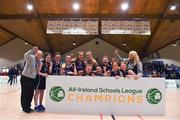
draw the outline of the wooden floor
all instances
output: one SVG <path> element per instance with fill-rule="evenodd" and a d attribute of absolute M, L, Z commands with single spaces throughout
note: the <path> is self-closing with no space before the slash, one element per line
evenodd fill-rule
<path fill-rule="evenodd" d="M 87 119 L 94 120 L 112 120 L 111 116 L 103 116 L 98 115 L 94 116 L 89 116 L 83 115 L 85 116 L 80 115 L 64 114 L 56 114 L 44 112 L 45 113 L 37 113 L 25 114 L 25 113 L 21 111 L 20 102 L 20 87 L 19 83 L 15 85 L 9 86 L 11 85 L 7 85 L 7 77 L 3 78 L 0 78 L 0 120 L 89 120 Z M 169 89 L 166 89 L 166 115 L 162 117 L 157 117 L 137 116 L 129 117 L 127 116 L 115 116 L 116 120 L 162 120 L 180 120 L 180 89 L 171 88 L 167 88 Z"/>

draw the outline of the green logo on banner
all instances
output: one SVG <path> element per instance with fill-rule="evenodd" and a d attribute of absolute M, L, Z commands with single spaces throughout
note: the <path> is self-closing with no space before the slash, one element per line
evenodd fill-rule
<path fill-rule="evenodd" d="M 62 101 L 65 96 L 65 92 L 62 87 L 58 86 L 54 86 L 56 87 L 52 87 L 49 93 L 50 97 L 53 101 L 58 102 Z"/>
<path fill-rule="evenodd" d="M 147 101 L 151 104 L 157 104 L 161 101 L 162 97 L 162 96 L 161 92 L 157 89 L 156 88 L 152 88 L 150 89 L 149 89 L 146 95 L 146 97 Z"/>

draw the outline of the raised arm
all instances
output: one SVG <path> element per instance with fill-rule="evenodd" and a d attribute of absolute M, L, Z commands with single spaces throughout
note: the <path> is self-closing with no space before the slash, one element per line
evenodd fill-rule
<path fill-rule="evenodd" d="M 33 60 L 32 55 L 34 55 L 34 52 L 32 48 L 31 50 L 30 50 L 24 54 L 24 59 L 25 59 L 27 63 L 31 64 L 32 58 Z"/>
<path fill-rule="evenodd" d="M 117 49 L 116 51 L 115 49 L 114 54 L 120 62 L 122 62 L 126 60 L 124 59 L 119 55 L 119 51 Z"/>
<path fill-rule="evenodd" d="M 33 48 L 24 54 L 24 58 L 26 61 L 26 62 L 30 64 L 33 58 L 32 54 L 33 55 L 35 55 L 38 50 L 39 50 L 38 47 L 34 46 Z"/>

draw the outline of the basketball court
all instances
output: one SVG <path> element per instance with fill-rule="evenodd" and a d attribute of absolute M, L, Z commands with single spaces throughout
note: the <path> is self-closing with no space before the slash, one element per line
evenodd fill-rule
<path fill-rule="evenodd" d="M 19 120 L 37 120 L 41 119 L 46 120 L 57 120 L 61 119 L 66 120 L 112 120 L 112 117 L 110 116 L 98 115 L 84 115 L 72 114 L 64 113 L 66 114 L 60 113 L 46 113 L 48 112 L 42 113 L 31 113 L 31 115 L 25 113 L 21 111 L 20 102 L 20 87 L 19 83 L 16 85 L 11 86 L 7 85 L 7 77 L 5 77 L 3 81 L 2 79 L 0 82 L 0 95 L 1 99 L 0 100 L 0 104 L 1 108 L 0 109 L 1 113 L 0 114 L 0 120 L 12 120 L 10 119 Z M 172 88 L 167 88 L 166 91 L 166 115 L 164 116 L 157 116 L 159 117 L 151 116 L 115 116 L 115 119 L 118 120 L 164 120 L 179 120 L 180 118 L 180 89 Z"/>
<path fill-rule="evenodd" d="M 180 120 L 180 20 L 180 0 L 0 0 L 0 120 L 90 120 Z M 35 71 L 40 76 L 36 90 L 43 90 L 47 87 L 43 103 L 47 109 L 43 112 L 36 111 L 35 107 L 42 106 L 42 102 L 35 106 L 33 100 L 31 108 L 37 112 L 28 114 L 25 112 L 29 112 L 30 108 L 23 108 L 24 112 L 22 110 L 21 105 L 23 106 L 20 100 L 21 96 L 21 90 L 28 87 L 21 88 L 20 81 L 20 77 L 24 70 L 29 64 L 24 55 L 29 50 L 35 61 Z M 95 90 L 95 87 L 105 89 L 104 88 L 136 90 L 142 91 L 136 94 L 119 92 L 111 93 L 103 93 L 100 97 L 101 92 Z M 79 93 L 85 95 L 89 94 L 92 95 L 96 94 L 98 97 L 95 101 L 80 103 L 75 97 Z M 122 103 L 120 107 L 126 108 L 125 112 L 117 107 L 117 101 L 123 96 L 133 97 L 133 104 L 128 103 Z M 122 79 L 139 79 L 143 81 L 136 83 L 124 81 L 107 82 L 113 78 Z M 110 113 L 127 113 L 137 109 L 133 114 L 140 113 L 132 116 L 126 116 L 110 115 Z M 97 108 L 108 111 L 109 116 L 102 114 L 93 115 Z M 49 76 L 58 75 L 59 78 L 55 79 L 53 83 L 49 82 L 45 85 L 46 80 Z M 95 76 L 96 82 L 87 81 L 85 76 Z M 40 77 L 44 77 L 44 81 L 43 88 L 38 88 L 40 83 Z M 69 93 L 67 85 L 80 86 L 75 88 Z M 108 95 L 115 98 L 111 101 L 105 101 L 109 98 L 100 98 Z M 84 87 L 96 92 L 82 92 Z M 75 82 L 70 80 L 67 76 L 73 76 L 73 79 L 80 80 Z M 152 116 L 140 116 L 141 113 L 148 113 Z M 68 105 L 77 106 L 72 109 L 68 109 Z M 165 116 L 156 116 L 164 113 L 164 105 L 165 107 Z M 17 77 L 17 83 L 13 83 L 14 77 Z M 163 80 L 163 84 L 159 84 L 158 79 Z M 38 52 L 40 53 L 40 58 L 36 57 Z M 39 65 L 40 60 L 45 67 Z M 90 67 L 90 72 L 88 73 L 86 68 Z M 63 81 L 65 76 L 69 82 Z M 145 83 L 147 79 L 153 81 Z M 108 77 L 102 79 L 98 76 Z M 61 110 L 59 106 L 65 106 Z M 155 97 L 155 93 L 160 96 Z M 78 113 L 88 113 L 83 115 Z M 101 81 L 107 78 L 107 81 Z M 137 98 L 134 103 L 134 97 Z M 83 109 L 82 105 L 86 106 Z M 46 60 L 47 55 L 49 59 Z M 115 73 L 118 73 L 116 77 Z"/>

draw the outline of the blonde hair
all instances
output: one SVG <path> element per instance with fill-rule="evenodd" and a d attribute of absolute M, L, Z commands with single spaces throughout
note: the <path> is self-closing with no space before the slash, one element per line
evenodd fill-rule
<path fill-rule="evenodd" d="M 136 65 L 140 60 L 138 55 L 136 51 L 131 51 L 130 50 L 129 55 L 132 55 L 133 56 L 133 60 Z M 129 58 L 128 59 L 129 61 Z"/>

